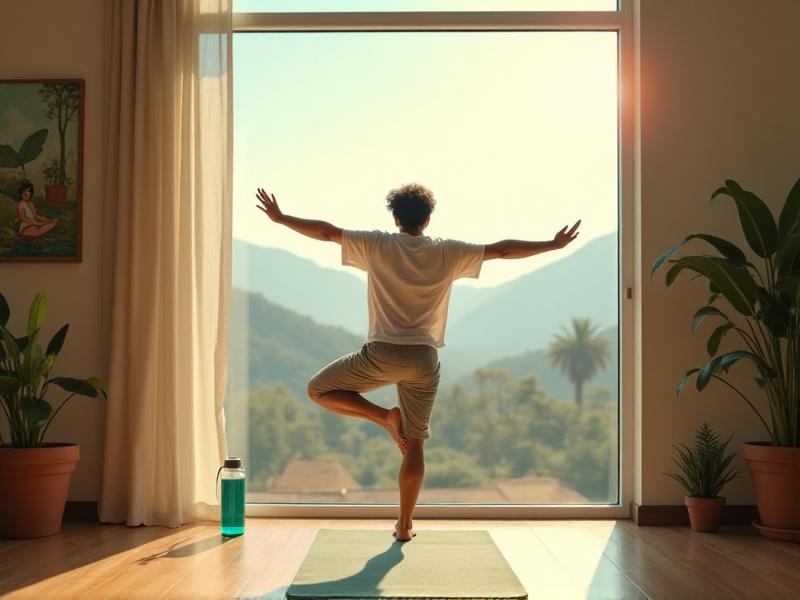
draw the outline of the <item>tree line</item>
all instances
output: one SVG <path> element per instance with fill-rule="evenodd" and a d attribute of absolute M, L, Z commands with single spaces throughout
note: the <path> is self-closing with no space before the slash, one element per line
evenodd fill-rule
<path fill-rule="evenodd" d="M 575 386 L 575 404 L 550 398 L 532 374 L 514 380 L 503 368 L 477 368 L 468 379 L 439 390 L 430 425 L 431 436 L 426 445 L 426 487 L 478 487 L 491 485 L 494 480 L 534 475 L 555 477 L 593 501 L 615 501 L 617 484 L 617 390 L 596 390 L 584 399 L 584 386 L 607 361 L 610 351 L 587 319 L 573 319 L 571 328 L 555 337 L 548 351 L 552 365 L 563 370 Z M 338 460 L 364 488 L 395 487 L 400 455 L 386 432 L 372 423 L 335 414 L 300 400 L 282 384 L 269 384 L 248 393 L 246 407 L 248 429 L 249 489 L 264 491 L 292 458 Z"/>

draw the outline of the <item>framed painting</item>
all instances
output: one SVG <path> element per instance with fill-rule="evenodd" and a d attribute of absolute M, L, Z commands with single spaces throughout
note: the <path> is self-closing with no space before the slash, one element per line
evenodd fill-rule
<path fill-rule="evenodd" d="M 82 257 L 83 149 L 85 85 L 82 79 L 40 79 L 36 80 L 0 80 L 0 262 L 56 261 L 80 262 Z"/>

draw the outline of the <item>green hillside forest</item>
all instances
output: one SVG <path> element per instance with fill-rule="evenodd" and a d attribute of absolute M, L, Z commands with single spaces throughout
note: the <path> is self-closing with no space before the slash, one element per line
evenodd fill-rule
<path fill-rule="evenodd" d="M 616 502 L 618 446 L 617 389 L 588 380 L 583 381 L 580 404 L 574 399 L 554 399 L 540 386 L 536 368 L 557 369 L 547 362 L 548 348 L 528 356 L 530 369 L 524 370 L 525 355 L 510 358 L 506 369 L 500 360 L 490 366 L 477 368 L 457 381 L 440 386 L 430 426 L 431 436 L 426 443 L 426 487 L 483 487 L 499 479 L 534 475 L 556 477 L 594 502 Z M 249 292 L 234 289 L 231 328 L 231 361 L 226 414 L 230 450 L 247 456 L 250 491 L 267 491 L 271 480 L 294 458 L 338 460 L 365 489 L 395 487 L 400 454 L 386 432 L 372 423 L 331 413 L 308 400 L 305 391 L 309 378 L 332 359 L 360 349 L 363 339 L 337 327 L 322 325 Z M 592 329 L 587 321 L 583 330 L 590 344 L 578 349 L 595 348 L 594 373 L 616 361 L 615 332 Z M 386 408 L 395 404 L 394 386 L 389 386 L 366 396 Z M 580 330 L 580 320 L 563 324 L 562 335 L 568 343 L 571 330 Z M 560 356 L 569 356 L 570 348 L 560 348 Z"/>

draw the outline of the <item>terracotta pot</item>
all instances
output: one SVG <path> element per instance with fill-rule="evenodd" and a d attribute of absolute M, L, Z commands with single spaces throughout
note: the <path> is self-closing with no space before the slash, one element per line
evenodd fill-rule
<path fill-rule="evenodd" d="M 770 442 L 754 441 L 742 443 L 742 452 L 752 479 L 761 524 L 770 528 L 785 530 L 793 530 L 800 534 L 800 447 L 776 447 Z"/>
<path fill-rule="evenodd" d="M 60 206 L 65 205 L 69 187 L 65 186 L 47 185 L 45 187 L 45 197 L 46 201 L 49 205 Z"/>
<path fill-rule="evenodd" d="M 713 532 L 717 531 L 719 525 L 724 504 L 725 504 L 725 497 L 703 498 L 684 496 L 684 502 L 687 507 L 689 515 L 691 527 L 694 531 L 703 532 Z"/>
<path fill-rule="evenodd" d="M 39 448 L 12 448 L 6 445 L 0 446 L 0 528 L 0 538 L 27 538 L 51 535 L 60 532 L 71 477 L 80 456 L 80 447 L 76 444 L 66 444 L 48 443 Z"/>

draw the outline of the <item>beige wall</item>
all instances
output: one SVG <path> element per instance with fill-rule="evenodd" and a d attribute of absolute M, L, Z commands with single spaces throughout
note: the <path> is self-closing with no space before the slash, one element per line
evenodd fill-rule
<path fill-rule="evenodd" d="M 684 488 L 660 472 L 674 470 L 672 443 L 691 443 L 696 426 L 707 419 L 725 439 L 735 433 L 730 446 L 739 453 L 735 462 L 744 475 L 723 490 L 729 504 L 754 503 L 750 479 L 741 456 L 741 442 L 767 439 L 765 431 L 747 405 L 721 384 L 713 383 L 702 394 L 691 388 L 676 398 L 673 388 L 686 369 L 704 364 L 708 324 L 693 335 L 690 326 L 691 315 L 707 298 L 707 286 L 688 277 L 665 289 L 664 272 L 650 282 L 649 267 L 660 253 L 687 234 L 706 231 L 745 245 L 733 204 L 722 200 L 709 207 L 709 195 L 729 177 L 761 196 L 776 213 L 800 172 L 800 41 L 796 31 L 800 18 L 800 3 L 795 0 L 641 0 L 642 97 L 641 161 L 642 313 L 642 457 L 641 497 L 634 500 L 648 504 L 681 504 Z M 740 381 L 748 381 L 749 365 L 738 367 Z M 689 250 L 706 251 L 700 241 Z"/>
<path fill-rule="evenodd" d="M 100 325 L 100 239 L 102 196 L 102 127 L 101 104 L 103 80 L 102 30 L 103 0 L 16 0 L 0 4 L 0 78 L 84 78 L 86 87 L 84 143 L 84 196 L 83 263 L 41 264 L 0 263 L 0 288 L 11 306 L 14 317 L 11 324 L 18 332 L 23 325 L 29 303 L 37 291 L 45 292 L 49 299 L 49 310 L 44 335 L 46 339 L 65 323 L 71 324 L 68 337 L 56 367 L 56 374 L 71 376 L 105 375 L 101 349 L 102 335 Z M 105 408 L 102 400 L 75 397 L 64 408 L 48 432 L 48 440 L 78 442 L 81 446 L 81 459 L 72 482 L 69 498 L 73 500 L 93 500 L 99 496 Z"/>
<path fill-rule="evenodd" d="M 733 448 L 738 451 L 741 442 L 766 437 L 744 403 L 714 384 L 701 395 L 689 390 L 676 399 L 673 389 L 685 369 L 704 362 L 704 335 L 690 333 L 689 318 L 705 297 L 705 286 L 685 281 L 665 290 L 662 275 L 651 283 L 648 273 L 653 259 L 664 249 L 688 233 L 704 231 L 741 240 L 734 208 L 724 202 L 709 208 L 708 197 L 726 178 L 735 178 L 777 207 L 800 172 L 800 39 L 793 28 L 800 20 L 800 3 L 793 0 L 641 0 L 643 105 L 641 138 L 642 336 L 641 412 L 635 418 L 640 423 L 642 476 L 635 501 L 647 504 L 677 504 L 682 501 L 683 489 L 660 472 L 674 470 L 672 443 L 690 442 L 696 427 L 706 419 L 726 438 L 734 432 Z M 87 92 L 84 168 L 84 261 L 79 264 L 0 264 L 0 287 L 19 317 L 36 291 L 44 291 L 51 299 L 49 332 L 68 321 L 72 329 L 58 369 L 65 375 L 105 375 L 100 325 L 100 232 L 102 203 L 114 200 L 101 198 L 102 148 L 101 126 L 102 64 L 102 0 L 3 2 L 0 29 L 0 77 L 84 77 Z M 100 401 L 74 398 L 53 427 L 51 439 L 80 442 L 83 455 L 70 492 L 71 500 L 90 500 L 98 497 L 105 410 Z M 729 503 L 750 503 L 755 500 L 740 456 L 735 463 L 745 475 L 725 490 Z"/>

